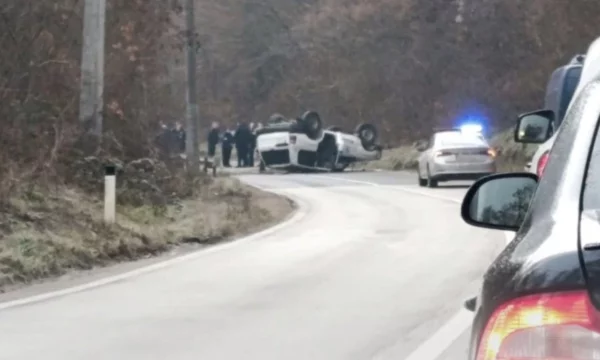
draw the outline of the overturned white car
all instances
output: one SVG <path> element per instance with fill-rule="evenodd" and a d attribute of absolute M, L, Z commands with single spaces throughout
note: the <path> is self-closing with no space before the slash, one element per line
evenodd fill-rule
<path fill-rule="evenodd" d="M 377 160 L 381 158 L 382 148 L 376 144 L 378 134 L 375 126 L 368 124 L 359 124 L 353 133 L 347 133 L 336 127 L 324 128 L 320 117 L 315 111 L 307 111 L 302 117 L 292 120 L 287 120 L 280 115 L 273 115 L 268 124 L 257 132 L 257 150 L 260 161 L 260 171 L 264 172 L 267 168 L 291 171 L 306 171 L 339 172 L 345 170 L 352 162 Z"/>

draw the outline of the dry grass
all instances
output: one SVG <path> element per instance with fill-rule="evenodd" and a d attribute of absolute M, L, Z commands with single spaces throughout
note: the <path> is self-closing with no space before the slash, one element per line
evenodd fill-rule
<path fill-rule="evenodd" d="M 402 146 L 402 147 L 387 149 L 383 151 L 382 158 L 379 160 L 365 163 L 365 168 L 370 169 L 399 170 L 416 169 L 419 152 L 414 147 L 408 146 Z"/>
<path fill-rule="evenodd" d="M 528 162 L 536 148 L 535 146 L 527 146 L 513 142 L 513 129 L 509 129 L 493 137 L 490 142 L 494 148 L 498 150 L 498 161 L 499 171 L 505 172 L 514 171 L 522 171 L 526 163 Z M 419 152 L 412 146 L 401 147 L 384 150 L 383 155 L 381 160 L 368 163 L 365 166 L 370 169 L 399 170 L 411 170 L 416 169 Z"/>
<path fill-rule="evenodd" d="M 71 270 L 83 270 L 156 255 L 184 242 L 211 244 L 229 239 L 233 236 L 255 230 L 277 221 L 291 213 L 293 206 L 289 200 L 245 186 L 236 179 L 223 177 L 204 187 L 197 197 L 166 207 L 141 206 L 139 207 L 119 207 L 118 225 L 107 226 L 102 223 L 102 203 L 81 192 L 65 188 L 57 188 L 52 191 L 30 190 L 16 194 L 11 198 L 9 206 L 0 217 L 0 290 L 64 274 Z"/>

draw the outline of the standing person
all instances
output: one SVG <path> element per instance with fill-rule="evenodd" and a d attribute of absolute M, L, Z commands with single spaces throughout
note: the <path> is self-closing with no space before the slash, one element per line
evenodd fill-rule
<path fill-rule="evenodd" d="M 159 132 L 155 139 L 157 145 L 162 155 L 168 155 L 169 151 L 170 132 L 168 126 L 162 121 L 160 121 L 160 127 Z"/>
<path fill-rule="evenodd" d="M 242 122 L 238 126 L 234 136 L 238 161 L 238 167 L 246 167 L 248 164 L 248 159 L 249 137 L 249 130 L 248 125 Z"/>
<path fill-rule="evenodd" d="M 229 127 L 223 134 L 221 142 L 221 147 L 223 159 L 223 167 L 231 167 L 230 162 L 231 155 L 234 142 L 234 137 L 233 132 Z"/>
<path fill-rule="evenodd" d="M 220 134 L 219 128 L 219 124 L 217 122 L 213 122 L 212 125 L 211 130 L 209 131 L 207 140 L 208 142 L 208 156 L 210 157 L 214 157 L 216 152 L 216 148 L 219 142 Z"/>
<path fill-rule="evenodd" d="M 175 126 L 173 130 L 173 145 L 177 153 L 180 154 L 185 153 L 186 149 L 186 135 L 185 130 L 183 127 L 182 123 L 178 121 L 176 121 Z"/>

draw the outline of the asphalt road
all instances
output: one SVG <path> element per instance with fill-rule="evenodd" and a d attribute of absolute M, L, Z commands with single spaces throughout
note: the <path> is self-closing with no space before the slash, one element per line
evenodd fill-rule
<path fill-rule="evenodd" d="M 464 186 L 430 189 L 418 188 L 414 174 L 377 172 L 328 175 L 244 175 L 242 179 L 251 184 L 287 195 L 299 201 L 300 211 L 286 224 L 269 232 L 190 255 L 151 271 L 141 270 L 138 274 L 116 278 L 114 282 L 82 291 L 30 304 L 0 303 L 0 359 L 6 360 L 204 359 L 319 360 L 352 359 L 465 360 L 470 314 L 461 310 L 463 301 L 477 292 L 482 273 L 505 244 L 504 234 L 469 227 L 459 219 L 458 205 L 465 191 Z"/>

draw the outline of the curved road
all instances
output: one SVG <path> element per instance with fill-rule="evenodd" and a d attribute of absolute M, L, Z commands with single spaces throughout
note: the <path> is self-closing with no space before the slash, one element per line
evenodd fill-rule
<path fill-rule="evenodd" d="M 429 189 L 416 187 L 414 174 L 377 172 L 328 175 L 246 175 L 241 178 L 251 184 L 292 197 L 300 203 L 300 210 L 291 220 L 275 229 L 242 240 L 195 253 L 133 274 L 98 282 L 114 282 L 82 291 L 29 304 L 15 302 L 0 304 L 0 359 L 5 360 L 206 359 L 316 360 L 355 359 L 465 360 L 470 313 L 461 310 L 463 300 L 477 292 L 482 273 L 505 244 L 503 233 L 471 228 L 459 219 L 458 205 L 465 191 L 464 187 Z"/>

